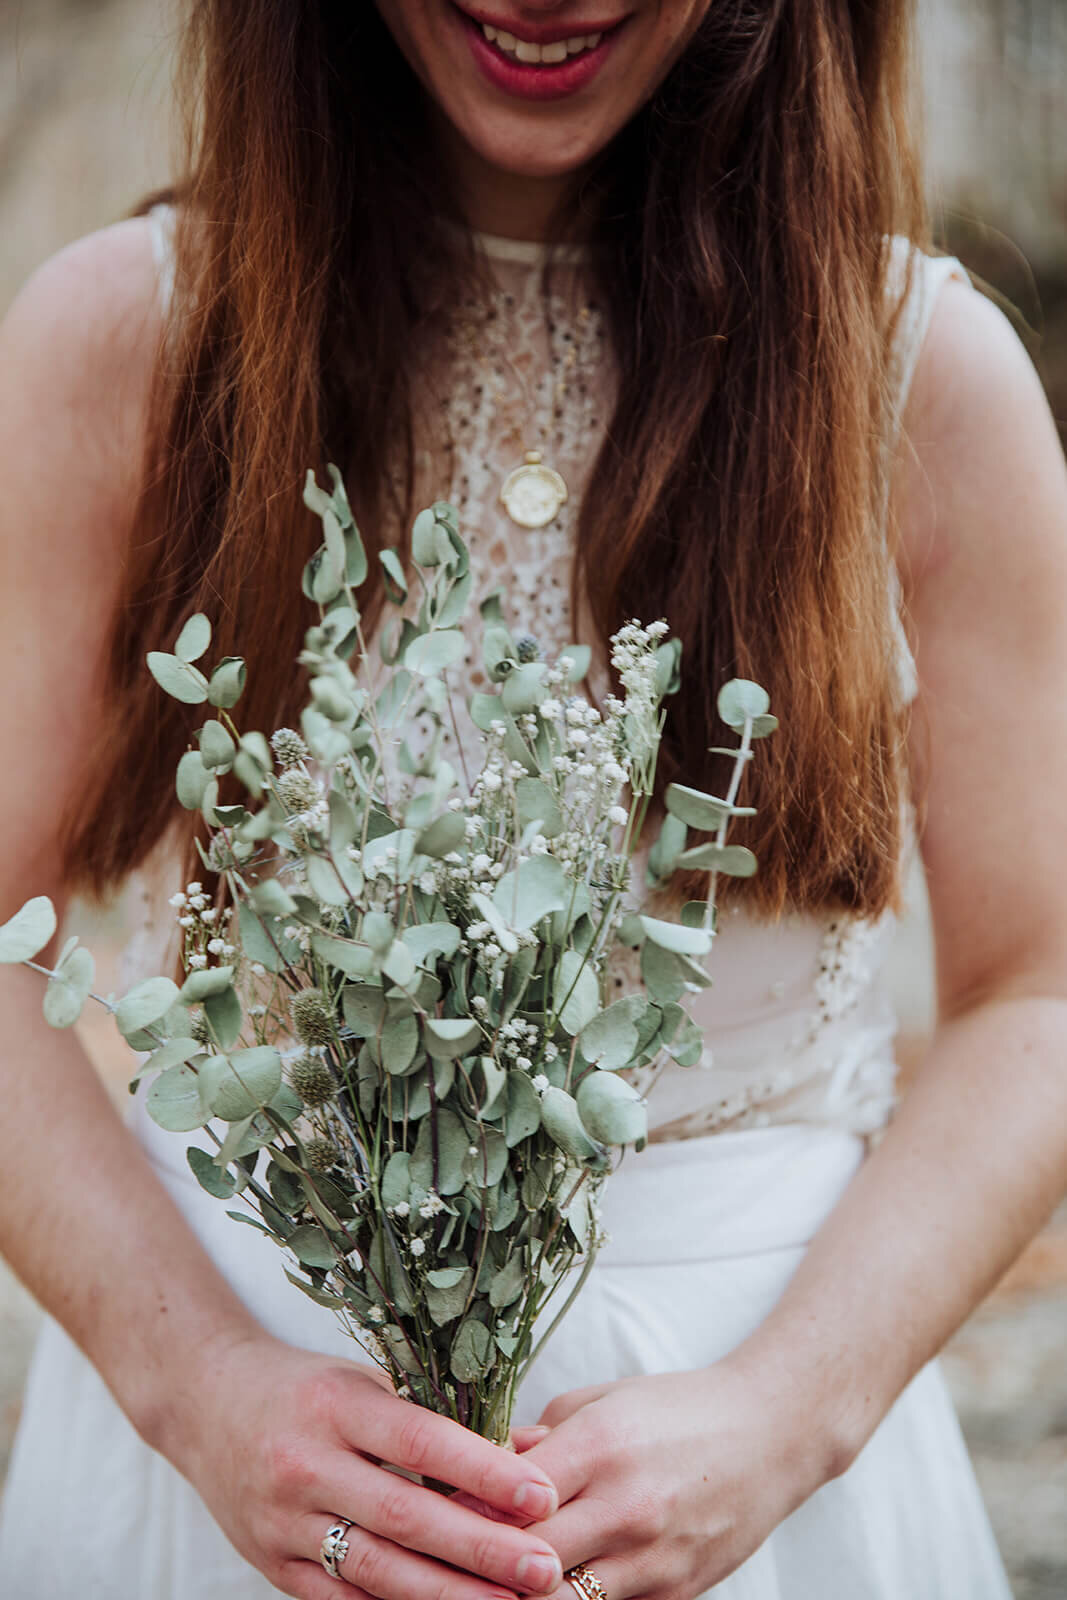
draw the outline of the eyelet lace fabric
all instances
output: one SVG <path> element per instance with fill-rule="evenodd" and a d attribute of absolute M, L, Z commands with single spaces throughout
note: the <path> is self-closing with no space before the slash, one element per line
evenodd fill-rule
<path fill-rule="evenodd" d="M 445 497 L 456 505 L 470 553 L 476 601 L 506 585 L 513 630 L 533 635 L 549 657 L 582 635 L 570 602 L 576 515 L 607 422 L 615 380 L 599 309 L 586 293 L 580 257 L 555 269 L 545 294 L 540 248 L 486 239 L 494 286 L 487 300 L 459 306 L 445 336 L 447 384 L 438 384 L 420 443 L 416 488 L 420 505 Z M 652 1141 L 685 1139 L 724 1129 L 803 1121 L 869 1135 L 884 1126 L 893 1107 L 895 1018 L 883 986 L 886 954 L 896 925 L 892 914 L 873 920 L 840 913 L 793 915 L 769 924 L 734 907 L 723 916 L 710 965 L 714 987 L 693 997 L 688 1007 L 707 1040 L 702 1063 L 690 1069 L 669 1064 L 647 1088 Z M 570 496 L 551 525 L 533 531 L 512 524 L 499 501 L 500 486 L 527 450 L 538 450 L 566 479 Z M 166 899 L 177 885 L 173 854 L 162 848 L 149 873 L 133 886 L 142 910 L 126 963 L 127 979 L 160 969 L 174 925 Z M 964 276 L 958 262 L 919 255 L 898 329 L 896 387 L 899 416 L 938 289 L 947 276 Z M 455 671 L 455 687 L 467 693 L 485 688 L 475 604 L 464 662 Z M 898 644 L 898 691 L 905 702 L 916 692 L 915 668 L 897 612 L 899 596 L 894 573 L 889 596 Z M 640 964 L 623 953 L 609 974 L 610 999 L 636 982 Z M 448 734 L 443 754 L 477 760 L 479 744 Z M 909 246 L 894 240 L 894 286 L 902 285 Z M 408 729 L 408 743 L 418 749 L 418 730 Z"/>

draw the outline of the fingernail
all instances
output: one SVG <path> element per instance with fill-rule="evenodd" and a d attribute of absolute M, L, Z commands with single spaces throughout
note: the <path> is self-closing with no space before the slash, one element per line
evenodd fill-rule
<path fill-rule="evenodd" d="M 562 1570 L 558 1557 L 546 1555 L 529 1555 L 521 1558 L 517 1568 L 517 1577 L 520 1584 L 535 1591 L 547 1592 L 559 1586 L 562 1581 Z"/>
<path fill-rule="evenodd" d="M 518 1486 L 513 1498 L 513 1507 L 534 1519 L 542 1519 L 552 1515 L 557 1509 L 557 1498 L 553 1488 L 538 1481 L 528 1480 Z"/>

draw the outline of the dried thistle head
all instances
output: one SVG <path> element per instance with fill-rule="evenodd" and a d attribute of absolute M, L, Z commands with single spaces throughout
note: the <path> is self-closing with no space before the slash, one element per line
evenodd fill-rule
<path fill-rule="evenodd" d="M 288 1070 L 289 1083 L 306 1107 L 313 1109 L 330 1101 L 336 1095 L 336 1084 L 328 1065 L 321 1056 L 310 1052 L 299 1057 L 290 1064 Z"/>
<path fill-rule="evenodd" d="M 336 1037 L 336 1020 L 332 1006 L 320 989 L 313 987 L 303 990 L 291 999 L 289 1010 L 295 1032 L 301 1043 L 309 1047 L 322 1047 L 333 1043 Z"/>
<path fill-rule="evenodd" d="M 277 792 L 282 803 L 288 812 L 299 814 L 311 810 L 322 801 L 322 794 L 314 780 L 302 768 L 296 767 L 283 772 L 277 781 Z"/>
<path fill-rule="evenodd" d="M 281 728 L 276 731 L 270 741 L 275 756 L 282 768 L 287 770 L 298 766 L 308 758 L 309 750 L 302 736 L 291 728 Z"/>
<path fill-rule="evenodd" d="M 324 1174 L 330 1171 L 337 1161 L 339 1153 L 332 1141 L 323 1137 L 313 1137 L 303 1141 L 303 1147 L 308 1167 L 313 1172 Z"/>

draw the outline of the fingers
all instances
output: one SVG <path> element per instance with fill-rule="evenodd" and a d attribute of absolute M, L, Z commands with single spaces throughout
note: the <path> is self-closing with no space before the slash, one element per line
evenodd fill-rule
<path fill-rule="evenodd" d="M 349 1528 L 344 1536 L 349 1550 L 338 1566 L 347 1587 L 342 1588 L 319 1567 L 333 1600 L 351 1600 L 352 1594 L 372 1596 L 374 1600 L 515 1600 L 515 1590 L 487 1582 L 414 1553 L 355 1525 Z M 302 1518 L 299 1536 L 301 1548 L 316 1554 L 326 1525 L 322 1517 Z"/>
<path fill-rule="evenodd" d="M 545 1408 L 539 1420 L 539 1425 L 549 1429 L 555 1428 L 581 1408 L 592 1403 L 618 1387 L 614 1382 L 569 1391 L 554 1398 Z"/>
<path fill-rule="evenodd" d="M 520 1458 L 527 1467 L 541 1470 L 556 1487 L 561 1505 L 565 1505 L 590 1484 L 603 1450 L 600 1409 L 595 1402 L 577 1408 L 570 1416 L 560 1422 L 527 1450 Z"/>
<path fill-rule="evenodd" d="M 461 1489 L 504 1512 L 520 1512 L 525 1519 L 540 1520 L 554 1513 L 560 1501 L 550 1476 L 538 1465 L 529 1466 L 527 1458 L 483 1440 L 457 1423 L 386 1394 L 377 1395 L 368 1385 L 361 1393 L 360 1415 L 353 1418 L 346 1437 L 353 1448 Z M 344 1418 L 338 1417 L 338 1426 L 345 1428 Z"/>
<path fill-rule="evenodd" d="M 642 1581 L 633 1563 L 616 1558 L 589 1557 L 583 1563 L 593 1572 L 603 1588 L 609 1600 L 636 1600 L 658 1587 Z M 565 1580 L 550 1600 L 578 1600 L 578 1590 Z M 570 1565 L 575 1566 L 579 1564 L 576 1560 Z M 349 1600 L 346 1594 L 343 1600 Z"/>
<path fill-rule="evenodd" d="M 414 1553 L 433 1558 L 518 1593 L 544 1595 L 558 1585 L 562 1570 L 554 1547 L 539 1535 L 506 1522 L 492 1520 L 449 1498 L 354 1458 L 332 1482 L 323 1486 L 319 1497 L 324 1504 L 358 1509 L 360 1528 L 367 1534 Z M 440 1566 L 434 1569 L 440 1582 Z M 319 1528 L 320 1541 L 326 1528 Z"/>
<path fill-rule="evenodd" d="M 513 1448 L 517 1453 L 521 1454 L 530 1449 L 544 1438 L 550 1431 L 550 1427 L 544 1424 L 537 1424 L 513 1428 L 511 1432 L 511 1440 Z"/>

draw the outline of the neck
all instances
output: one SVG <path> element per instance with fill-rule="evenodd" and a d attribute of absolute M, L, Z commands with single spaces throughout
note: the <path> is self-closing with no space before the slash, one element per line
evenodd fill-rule
<path fill-rule="evenodd" d="M 471 230 L 514 240 L 542 242 L 551 238 L 574 182 L 572 174 L 549 177 L 529 177 L 508 172 L 492 165 L 462 139 L 453 127 L 442 119 L 435 130 L 441 138 L 463 218 Z"/>

